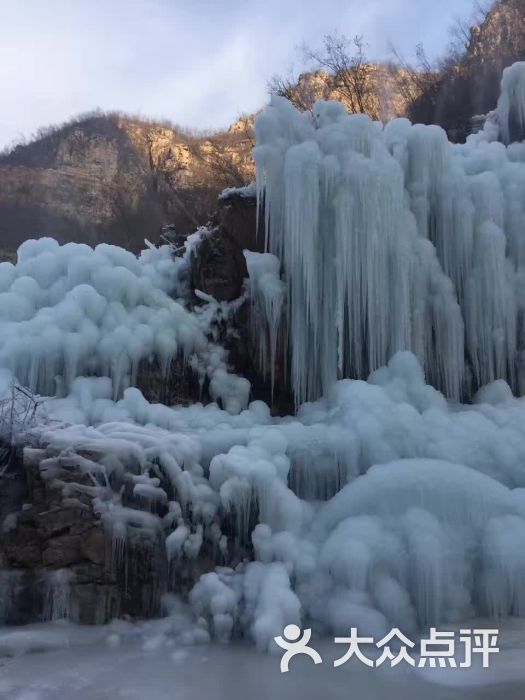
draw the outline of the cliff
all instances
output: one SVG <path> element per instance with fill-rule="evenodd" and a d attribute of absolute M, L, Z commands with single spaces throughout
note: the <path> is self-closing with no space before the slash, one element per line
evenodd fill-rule
<path fill-rule="evenodd" d="M 355 79 L 361 89 L 364 111 L 373 118 L 378 120 L 387 121 L 393 118 L 405 115 L 407 110 L 407 93 L 403 89 L 403 82 L 406 70 L 397 66 L 384 64 L 366 63 L 359 67 L 359 74 Z M 342 102 L 351 113 L 360 111 L 350 91 L 341 85 L 337 77 L 322 70 L 302 73 L 296 83 L 286 89 L 285 96 L 293 102 L 299 109 L 308 109 L 318 100 L 334 100 Z"/>
<path fill-rule="evenodd" d="M 499 0 L 489 9 L 481 13 L 477 21 L 470 28 L 460 23 L 456 26 L 456 41 L 452 51 L 433 72 L 426 75 L 423 90 L 409 106 L 408 115 L 412 121 L 438 124 L 446 130 L 450 139 L 456 141 L 463 141 L 472 129 L 472 116 L 485 114 L 495 108 L 499 93 L 501 76 L 504 68 L 525 58 L 525 0 Z M 415 71 L 410 78 L 413 85 L 421 82 Z"/>
<path fill-rule="evenodd" d="M 43 133 L 31 143 L 20 145 L 0 157 L 0 250 L 13 251 L 26 238 L 51 235 L 63 242 L 71 240 L 95 244 L 101 241 L 110 241 L 134 250 L 141 247 L 145 236 L 158 240 L 161 227 L 170 224 L 183 233 L 193 230 L 208 219 L 215 206 L 217 195 L 224 187 L 243 185 L 252 178 L 251 136 L 246 134 L 245 122 L 241 120 L 227 132 L 203 136 L 189 134 L 170 126 L 115 114 L 95 114 Z"/>

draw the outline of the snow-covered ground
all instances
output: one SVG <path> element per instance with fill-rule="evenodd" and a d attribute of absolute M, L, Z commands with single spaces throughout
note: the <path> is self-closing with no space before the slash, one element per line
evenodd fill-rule
<path fill-rule="evenodd" d="M 489 669 L 433 669 L 413 670 L 404 665 L 371 669 L 357 662 L 350 662 L 335 669 L 332 664 L 338 655 L 330 641 L 317 641 L 316 646 L 323 656 L 323 664 L 315 665 L 307 658 L 295 657 L 287 674 L 279 673 L 279 656 L 260 654 L 247 644 L 235 643 L 228 645 L 217 644 L 182 647 L 158 644 L 153 630 L 144 635 L 125 634 L 119 644 L 115 642 L 117 635 L 104 628 L 72 628 L 56 623 L 0 635 L 0 648 L 4 653 L 9 645 L 18 655 L 0 658 L 0 698 L 7 700 L 63 700 L 68 697 L 84 700 L 195 700 L 202 698 L 237 700 L 248 697 L 252 700 L 308 700 L 318 698 L 329 700 L 350 697 L 362 700 L 497 700 L 522 700 L 525 692 L 525 668 L 523 664 L 525 649 L 525 628 L 515 625 L 506 630 L 499 655 L 494 656 Z M 41 652 L 21 654 L 23 648 L 40 648 Z"/>

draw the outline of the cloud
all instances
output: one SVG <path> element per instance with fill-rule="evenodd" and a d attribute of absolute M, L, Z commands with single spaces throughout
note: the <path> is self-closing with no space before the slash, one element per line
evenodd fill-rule
<path fill-rule="evenodd" d="M 365 35 L 370 55 L 385 58 L 391 40 L 408 55 L 421 40 L 433 55 L 446 45 L 446 32 L 454 13 L 468 15 L 472 0 L 445 0 L 438 6 L 431 0 L 325 0 L 321 3 L 308 0 L 232 0 L 220 2 L 213 0 L 74 0 L 20 0 L 0 3 L 0 147 L 21 136 L 33 133 L 39 126 L 63 121 L 72 115 L 95 108 L 116 109 L 169 118 L 185 126 L 204 128 L 225 126 L 241 113 L 257 110 L 266 98 L 266 84 L 274 73 L 286 73 L 292 65 L 298 65 L 300 43 L 319 45 L 324 34 L 337 30 L 350 35 Z"/>

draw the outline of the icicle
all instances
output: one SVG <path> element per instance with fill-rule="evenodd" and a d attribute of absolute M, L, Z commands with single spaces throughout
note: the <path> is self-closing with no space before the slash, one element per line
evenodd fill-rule
<path fill-rule="evenodd" d="M 119 520 L 112 520 L 110 527 L 110 570 L 115 574 L 120 572 L 124 566 L 124 574 L 125 588 L 127 588 L 127 582 L 128 578 L 126 549 L 128 542 L 128 536 L 126 524 Z"/>
<path fill-rule="evenodd" d="M 70 609 L 71 585 L 73 578 L 72 572 L 66 569 L 61 569 L 53 571 L 49 571 L 44 574 L 43 616 L 43 621 L 53 621 L 68 618 Z"/>
<path fill-rule="evenodd" d="M 276 355 L 285 296 L 285 287 L 280 278 L 280 263 L 277 257 L 271 254 L 261 254 L 245 250 L 244 254 L 246 259 L 250 282 L 250 293 L 254 311 L 252 315 L 252 331 L 254 339 L 259 342 L 260 364 L 264 374 L 270 373 L 272 391 L 273 393 Z"/>
<path fill-rule="evenodd" d="M 449 397 L 457 400 L 495 378 L 504 378 L 516 389 L 524 379 L 516 369 L 525 353 L 525 338 L 516 331 L 525 312 L 525 246 L 522 233 L 525 220 L 525 169 L 522 145 L 503 146 L 483 135 L 462 145 L 449 145 L 444 131 L 437 126 L 411 125 L 406 119 L 394 120 L 383 129 L 363 115 L 347 115 L 340 104 L 319 102 L 313 114 L 301 114 L 285 101 L 276 98 L 256 121 L 256 150 L 258 207 L 264 206 L 268 250 L 279 258 L 287 290 L 286 322 L 293 389 L 298 404 L 327 393 L 338 377 L 366 377 L 399 350 L 411 350 L 419 357 L 430 380 Z M 512 123 L 522 139 L 525 122 L 525 62 L 505 71 L 498 113 L 501 124 Z"/>
<path fill-rule="evenodd" d="M 518 62 L 504 69 L 501 86 L 501 93 L 496 110 L 502 143 L 508 144 L 514 141 L 521 141 L 525 140 L 525 62 Z"/>

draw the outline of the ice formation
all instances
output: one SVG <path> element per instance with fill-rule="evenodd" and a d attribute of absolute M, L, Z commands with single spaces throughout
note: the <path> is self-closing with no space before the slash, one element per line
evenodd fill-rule
<path fill-rule="evenodd" d="M 290 345 L 291 380 L 299 406 L 294 416 L 273 417 L 266 404 L 249 400 L 249 383 L 228 373 L 225 352 L 213 341 L 213 322 L 230 311 L 198 291 L 202 305 L 192 309 L 172 297 L 182 295 L 184 261 L 173 261 L 168 250 L 151 248 L 138 259 L 115 247 L 61 246 L 48 239 L 23 244 L 16 265 L 0 264 L 0 401 L 15 381 L 55 396 L 39 401 L 26 458 L 69 504 L 90 497 L 106 531 L 112 567 L 130 583 L 136 540 L 150 541 L 149 555 L 164 563 L 154 596 L 174 591 L 183 567 L 204 563 L 207 568 L 188 595 L 195 617 L 192 628 L 168 595 L 171 617 L 145 647 L 154 652 L 174 627 L 181 644 L 249 635 L 260 649 L 275 650 L 273 639 L 289 623 L 313 627 L 316 634 L 345 635 L 351 626 L 378 637 L 394 626 L 413 634 L 426 626 L 460 622 L 472 616 L 525 616 L 525 398 L 515 398 L 512 391 L 523 387 L 525 144 L 503 145 L 522 116 L 523 65 L 505 72 L 502 100 L 484 130 L 461 146 L 452 146 L 438 127 L 411 126 L 405 119 L 381 126 L 362 116 L 350 116 L 336 103 L 318 103 L 314 116 L 299 114 L 288 102 L 276 99 L 257 121 L 258 194 L 264 201 L 269 253 L 245 252 L 256 331 L 262 333 L 260 361 L 271 372 L 281 346 Z M 165 373 L 178 352 L 208 385 L 214 403 L 172 407 L 148 402 L 134 385 L 139 363 L 154 356 Z M 68 615 L 70 578 L 59 570 L 44 577 L 46 618 Z M 5 618 L 17 583 L 16 572 L 1 572 L 0 616 Z M 3 532 L 16 527 L 16 513 L 2 522 Z M 85 477 L 78 482 L 62 475 L 70 467 Z M 458 403 L 463 394 L 473 395 L 472 404 Z"/>
<path fill-rule="evenodd" d="M 253 307 L 252 320 L 254 337 L 258 340 L 260 365 L 264 373 L 271 375 L 272 389 L 274 382 L 274 372 L 280 331 L 286 291 L 285 286 L 280 277 L 280 262 L 277 257 L 269 253 L 259 253 L 246 250 L 244 252 L 249 276 L 250 296 Z"/>
<path fill-rule="evenodd" d="M 119 567 L 133 554 L 133 536 L 150 537 L 167 563 L 167 579 L 158 583 L 163 591 L 177 586 L 177 567 L 201 555 L 214 561 L 218 569 L 202 576 L 189 597 L 201 630 L 222 641 L 241 633 L 252 637 L 259 648 L 272 650 L 272 639 L 289 622 L 312 625 L 318 634 L 338 634 L 355 625 L 376 635 L 396 626 L 415 634 L 422 626 L 460 622 L 475 614 L 494 616 L 525 614 L 524 564 L 520 553 L 525 542 L 525 476 L 524 399 L 513 398 L 509 386 L 500 380 L 482 389 L 473 405 L 451 407 L 440 392 L 425 383 L 423 371 L 415 356 L 404 351 L 365 381 L 340 380 L 326 398 L 302 406 L 294 418 L 270 418 L 268 408 L 256 401 L 236 416 L 215 406 L 170 407 L 147 403 L 137 389 L 128 388 L 116 403 L 109 380 L 77 378 L 68 397 L 48 400 L 41 406 L 39 441 L 51 455 L 39 467 L 68 500 L 87 492 L 94 496 L 112 546 L 114 566 Z M 51 618 L 65 609 L 67 578 L 49 579 Z M 72 463 L 92 476 L 93 486 L 58 481 L 59 467 Z M 135 494 L 134 506 L 123 506 L 120 493 L 127 483 Z"/>
<path fill-rule="evenodd" d="M 274 97 L 269 107 L 255 120 L 258 203 L 264 207 L 268 248 L 281 262 L 288 291 L 287 324 L 293 386 L 298 404 L 326 393 L 337 377 L 364 377 L 387 362 L 397 350 L 410 349 L 419 357 L 431 382 L 453 399 L 471 395 L 479 386 L 503 377 L 517 390 L 523 389 L 523 338 L 518 329 L 524 308 L 525 145 L 498 143 L 489 128 L 463 145 L 449 144 L 444 131 L 436 126 L 411 125 L 406 119 L 397 119 L 383 126 L 362 115 L 349 115 L 339 103 L 318 102 L 313 115 L 299 112 L 283 98 Z M 523 135 L 525 108 L 525 64 L 516 64 L 505 71 L 497 113 L 501 140 L 508 143 L 511 123 L 520 127 L 512 133 Z"/>
<path fill-rule="evenodd" d="M 503 70 L 501 93 L 496 110 L 497 121 L 501 131 L 501 137 L 504 143 L 508 144 L 514 142 L 525 140 L 525 62 L 517 62 Z"/>
<path fill-rule="evenodd" d="M 44 581 L 44 598 L 43 621 L 50 621 L 67 619 L 69 615 L 70 595 L 70 587 L 73 576 L 69 570 L 58 569 L 46 573 Z"/>
<path fill-rule="evenodd" d="M 247 380 L 228 375 L 223 349 L 208 342 L 200 316 L 190 313 L 172 297 L 182 292 L 178 273 L 184 260 L 173 261 L 169 246 L 148 249 L 137 259 L 133 254 L 118 247 L 102 244 L 93 249 L 86 245 L 72 243 L 61 246 L 51 238 L 26 241 L 19 247 L 16 265 L 6 262 L 0 263 L 0 367 L 11 371 L 18 381 L 33 391 L 49 395 L 66 391 L 76 377 L 86 375 L 111 377 L 115 398 L 128 386 L 135 386 L 140 363 L 157 361 L 165 378 L 178 354 L 204 379 L 210 378 L 214 398 L 223 400 L 235 413 L 247 404 Z"/>

